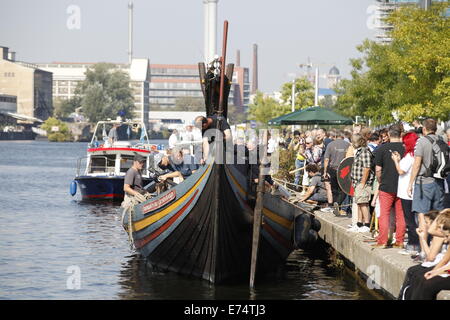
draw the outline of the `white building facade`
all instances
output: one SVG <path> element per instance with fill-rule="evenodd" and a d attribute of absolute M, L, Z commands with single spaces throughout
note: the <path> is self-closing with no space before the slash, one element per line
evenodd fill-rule
<path fill-rule="evenodd" d="M 130 87 L 132 88 L 135 107 L 133 119 L 142 121 L 148 126 L 149 98 L 149 94 L 151 78 L 150 73 L 150 64 L 148 59 L 132 59 L 132 64 L 114 64 L 117 68 L 127 73 L 130 78 Z M 53 100 L 57 99 L 66 100 L 74 97 L 76 88 L 79 82 L 85 80 L 85 73 L 88 68 L 92 67 L 95 63 L 61 63 L 42 64 L 38 64 L 40 68 L 53 73 Z"/>

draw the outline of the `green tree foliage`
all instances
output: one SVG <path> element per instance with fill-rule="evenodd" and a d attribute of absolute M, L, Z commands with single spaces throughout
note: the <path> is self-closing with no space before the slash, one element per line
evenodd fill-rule
<path fill-rule="evenodd" d="M 393 114 L 397 114 L 400 119 L 410 122 L 416 118 L 423 116 L 428 116 L 447 120 L 450 112 L 450 21 L 443 13 L 449 5 L 448 1 L 443 4 L 433 4 L 432 8 L 426 11 L 414 6 L 407 6 L 393 12 L 386 20 L 394 26 L 390 34 L 393 41 L 389 44 L 381 44 L 366 40 L 358 49 L 362 54 L 363 58 L 351 60 L 352 72 L 352 80 L 342 80 L 338 88 L 339 96 L 336 107 L 344 114 L 348 116 L 362 115 L 370 118 L 373 124 L 386 124 L 395 120 Z"/>
<path fill-rule="evenodd" d="M 279 168 L 278 172 L 274 175 L 275 178 L 280 179 L 286 181 L 292 181 L 293 179 L 294 174 L 290 174 L 289 172 L 295 169 L 295 166 L 296 152 L 292 150 L 288 149 L 281 149 L 279 155 Z"/>
<path fill-rule="evenodd" d="M 81 98 L 78 96 L 76 96 L 71 99 L 64 100 L 60 99 L 56 99 L 54 103 L 54 113 L 53 115 L 57 118 L 63 118 L 68 116 L 72 113 L 75 112 L 76 108 L 80 107 L 81 105 Z"/>
<path fill-rule="evenodd" d="M 113 119 L 117 116 L 119 111 L 123 111 L 126 117 L 130 117 L 134 106 L 133 92 L 130 86 L 130 80 L 128 75 L 123 71 L 116 69 L 115 65 L 106 63 L 98 63 L 86 71 L 86 79 L 77 86 L 76 92 L 80 99 L 80 104 L 83 113 L 91 122 L 95 122 L 109 118 Z"/>
<path fill-rule="evenodd" d="M 335 101 L 331 95 L 325 95 L 323 99 L 319 100 L 319 105 L 323 107 L 333 109 L 335 105 Z"/>
<path fill-rule="evenodd" d="M 42 129 L 47 131 L 47 136 L 49 141 L 54 142 L 62 142 L 71 141 L 72 138 L 68 127 L 67 124 L 53 117 L 49 117 L 44 123 L 41 127 Z"/>
<path fill-rule="evenodd" d="M 243 123 L 247 120 L 248 116 L 249 115 L 245 112 L 243 112 L 235 106 L 233 105 L 228 105 L 228 114 L 227 112 L 228 120 L 229 124 L 233 125 Z"/>
<path fill-rule="evenodd" d="M 205 103 L 203 98 L 199 97 L 180 97 L 176 99 L 175 106 L 174 108 L 170 109 L 170 111 L 183 111 L 204 112 L 205 110 Z"/>
<path fill-rule="evenodd" d="M 283 114 L 284 111 L 277 102 L 276 100 L 270 97 L 265 97 L 262 92 L 257 92 L 253 102 L 249 107 L 249 119 L 258 121 L 264 125 L 266 125 L 269 120 Z"/>
<path fill-rule="evenodd" d="M 314 105 L 314 87 L 305 77 L 295 79 L 295 87 L 294 91 L 295 97 L 295 101 L 294 106 L 296 110 L 305 108 L 310 107 Z M 288 82 L 283 84 L 281 92 L 281 99 L 285 102 L 284 109 L 285 113 L 292 112 L 292 82 Z"/>

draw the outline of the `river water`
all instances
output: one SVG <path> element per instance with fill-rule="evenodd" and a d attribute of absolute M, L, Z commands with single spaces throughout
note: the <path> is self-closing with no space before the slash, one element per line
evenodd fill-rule
<path fill-rule="evenodd" d="M 127 235 L 121 226 L 119 206 L 109 204 L 82 203 L 78 194 L 73 198 L 69 193 L 69 185 L 76 173 L 76 160 L 86 155 L 87 143 L 52 143 L 40 141 L 0 141 L 0 299 L 286 299 L 339 299 L 346 300 L 375 299 L 372 295 L 351 276 L 347 273 L 337 272 L 327 267 L 327 262 L 318 256 L 300 251 L 293 254 L 287 265 L 284 277 L 263 281 L 253 293 L 249 292 L 247 284 L 213 286 L 202 280 L 192 279 L 170 273 L 152 273 L 138 254 L 130 249 Z"/>

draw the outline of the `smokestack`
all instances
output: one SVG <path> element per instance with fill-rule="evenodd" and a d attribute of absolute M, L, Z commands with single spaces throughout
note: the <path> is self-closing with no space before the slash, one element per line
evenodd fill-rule
<path fill-rule="evenodd" d="M 128 35 L 129 39 L 128 46 L 128 61 L 130 65 L 132 63 L 133 49 L 133 3 L 130 1 L 128 4 L 128 20 L 129 24 L 128 29 L 129 33 Z"/>
<path fill-rule="evenodd" d="M 209 47 L 208 54 L 209 60 L 212 60 L 217 53 L 217 39 L 216 41 L 217 35 L 217 6 L 218 0 L 209 0 L 208 3 L 209 13 L 208 11 L 209 27 L 208 26 L 209 34 L 209 38 L 208 43 Z"/>
<path fill-rule="evenodd" d="M 257 44 L 254 44 L 253 47 L 253 69 L 252 82 L 252 86 L 251 93 L 254 94 L 257 92 L 258 88 L 258 51 L 257 53 L 258 48 Z"/>
<path fill-rule="evenodd" d="M 209 52 L 209 4 L 208 6 L 209 1 L 207 0 L 203 0 L 204 16 L 204 58 L 206 63 L 210 63 Z"/>
<path fill-rule="evenodd" d="M 236 67 L 240 67 L 240 50 L 237 50 L 236 53 L 236 64 L 235 62 Z"/>

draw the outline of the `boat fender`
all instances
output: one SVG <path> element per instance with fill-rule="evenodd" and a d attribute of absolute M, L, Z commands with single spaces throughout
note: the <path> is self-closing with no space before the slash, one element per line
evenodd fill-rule
<path fill-rule="evenodd" d="M 321 222 L 313 216 L 311 218 L 311 229 L 317 232 L 319 232 L 321 228 Z"/>
<path fill-rule="evenodd" d="M 76 194 L 77 190 L 77 184 L 73 179 L 72 182 L 70 184 L 70 193 L 73 197 Z"/>
<path fill-rule="evenodd" d="M 311 227 L 311 219 L 309 215 L 307 214 L 299 214 L 295 219 L 294 246 L 298 248 L 304 244 L 308 242 L 309 236 L 309 231 Z"/>

